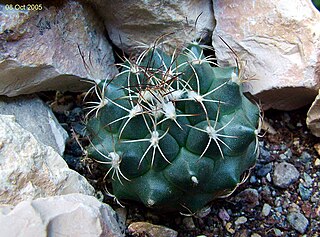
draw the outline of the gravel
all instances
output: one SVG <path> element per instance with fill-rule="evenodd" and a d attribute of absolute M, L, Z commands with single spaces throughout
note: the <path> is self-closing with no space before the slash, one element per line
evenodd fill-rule
<path fill-rule="evenodd" d="M 241 185 L 229 198 L 215 200 L 211 205 L 211 209 L 207 208 L 205 212 L 199 215 L 187 217 L 183 216 L 178 213 L 166 213 L 148 209 L 136 203 L 131 202 L 121 203 L 126 206 L 119 219 L 125 224 L 127 237 L 151 236 L 145 232 L 141 232 L 141 226 L 146 226 L 145 231 L 153 229 L 165 230 L 173 236 L 184 237 L 192 237 L 199 236 L 203 237 L 228 236 L 244 237 L 273 236 L 283 236 L 288 237 L 302 235 L 316 237 L 320 231 L 320 170 L 320 141 L 312 135 L 305 125 L 305 117 L 308 109 L 302 109 L 297 111 L 285 112 L 272 110 L 265 112 L 265 121 L 272 126 L 271 132 L 275 129 L 276 133 L 266 133 L 259 143 L 261 148 L 260 155 L 248 181 Z M 84 117 L 82 96 L 71 94 L 73 104 L 68 111 L 57 111 L 56 115 L 61 123 L 68 129 L 70 138 L 65 153 L 70 166 L 85 176 L 94 187 L 103 194 L 102 199 L 116 209 L 120 206 L 105 193 L 106 184 L 103 180 L 104 175 L 94 162 L 84 156 L 83 150 L 79 147 L 78 142 L 84 147 L 90 142 L 83 136 L 83 125 Z M 131 226 L 131 232 L 128 226 L 133 223 L 140 223 Z M 131 233 L 133 226 L 138 229 Z M 111 192 L 111 186 L 106 185 Z M 148 223 L 155 225 L 151 227 Z"/>

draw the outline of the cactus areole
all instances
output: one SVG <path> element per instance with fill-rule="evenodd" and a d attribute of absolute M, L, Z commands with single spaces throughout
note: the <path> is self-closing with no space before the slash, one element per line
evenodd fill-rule
<path fill-rule="evenodd" d="M 202 46 L 195 43 L 190 45 L 178 54 L 175 52 L 170 56 L 155 47 L 146 50 L 134 60 L 127 59 L 121 64 L 122 70 L 114 79 L 102 81 L 92 89 L 97 95 L 99 102 L 90 102 L 87 130 L 91 142 L 88 148 L 88 154 L 97 161 L 105 170 L 112 183 L 112 193 L 117 200 L 133 200 L 141 202 L 149 207 L 171 211 L 196 212 L 214 199 L 228 194 L 233 191 L 242 180 L 246 171 L 254 165 L 258 152 L 259 108 L 245 97 L 241 90 L 241 82 L 238 75 L 240 70 L 235 67 L 218 67 L 211 58 L 204 55 Z"/>

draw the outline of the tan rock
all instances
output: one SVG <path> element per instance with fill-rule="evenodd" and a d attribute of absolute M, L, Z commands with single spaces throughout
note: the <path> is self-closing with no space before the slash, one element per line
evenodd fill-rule
<path fill-rule="evenodd" d="M 306 122 L 308 126 L 311 131 L 315 136 L 320 137 L 320 91 L 319 89 L 319 93 L 315 100 L 311 106 L 307 114 L 307 117 Z"/>
<path fill-rule="evenodd" d="M 0 96 L 0 114 L 7 115 L 14 115 L 17 123 L 25 129 L 33 134 L 37 140 L 44 144 L 52 147 L 61 155 L 63 155 L 68 134 L 59 123 L 51 110 L 40 98 L 35 95 L 25 95 L 12 98 L 4 96 Z"/>
<path fill-rule="evenodd" d="M 122 0 L 118 1 L 90 0 L 90 2 L 94 3 L 99 11 L 101 16 L 104 20 L 109 35 L 113 43 L 126 51 L 132 51 L 132 47 L 139 46 L 143 43 L 150 46 L 156 39 L 163 35 L 170 33 L 174 33 L 173 37 L 169 37 L 170 41 L 168 44 L 175 47 L 182 43 L 189 42 L 199 37 L 205 38 L 210 36 L 214 26 L 214 22 L 212 4 L 211 0 L 201 0 L 185 1 L 181 0 L 175 1 L 145 1 L 141 0 L 135 1 L 126 1 Z"/>
<path fill-rule="evenodd" d="M 58 1 L 43 5 L 43 9 L 39 11 L 30 11 L 6 10 L 4 5 L 0 5 L 0 20 L 1 24 L 0 33 L 0 95 L 13 96 L 47 90 L 78 91 L 88 88 L 90 84 L 80 81 L 80 79 L 98 80 L 110 77 L 116 73 L 111 47 L 106 40 L 104 27 L 90 7 L 82 5 L 78 2 L 70 0 L 66 0 L 59 4 Z"/>
<path fill-rule="evenodd" d="M 273 108 L 285 110 L 290 110 L 298 108 L 312 102 L 315 97 L 320 86 L 320 77 L 316 72 L 316 63 L 320 64 L 320 15 L 313 5 L 311 1 L 295 0 L 289 2 L 285 0 L 276 1 L 264 0 L 259 1 L 249 0 L 240 1 L 236 0 L 218 0 L 214 1 L 214 11 L 217 24 L 213 34 L 213 43 L 216 50 L 216 55 L 220 64 L 234 63 L 234 56 L 229 49 L 219 37 L 220 35 L 236 53 L 245 65 L 245 79 L 252 79 L 247 85 L 247 90 L 258 97 L 262 102 L 265 108 Z"/>
<path fill-rule="evenodd" d="M 4 206 L 0 207 L 0 226 L 1 236 L 19 237 L 17 236 L 32 237 L 60 236 L 93 237 L 99 236 L 118 237 L 123 236 L 120 231 L 118 224 L 115 218 L 115 213 L 109 206 L 98 201 L 95 197 L 79 194 L 70 194 L 68 195 L 58 196 L 46 198 L 41 198 L 31 201 L 24 201 L 15 206 Z"/>
<path fill-rule="evenodd" d="M 92 186 L 87 182 L 85 178 L 76 172 L 69 169 L 65 161 L 58 154 L 54 149 L 39 142 L 35 138 L 31 133 L 24 129 L 15 121 L 13 116 L 5 115 L 0 115 L 0 142 L 1 146 L 0 153 L 0 204 L 8 204 L 15 205 L 24 200 L 29 200 L 37 198 L 58 195 L 73 193 L 80 193 L 92 195 L 94 191 Z"/>
<path fill-rule="evenodd" d="M 134 222 L 129 225 L 128 230 L 131 234 L 140 236 L 140 235 L 144 234 L 150 237 L 177 237 L 178 233 L 178 232 L 169 228 L 163 226 L 157 225 L 152 224 L 147 222 Z"/>

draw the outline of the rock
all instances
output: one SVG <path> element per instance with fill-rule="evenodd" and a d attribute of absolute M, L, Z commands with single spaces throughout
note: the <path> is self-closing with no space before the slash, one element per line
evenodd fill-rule
<path fill-rule="evenodd" d="M 0 114 L 9 115 L 14 115 L 17 123 L 22 127 L 33 134 L 38 141 L 44 144 L 52 147 L 62 156 L 65 148 L 65 143 L 68 136 L 67 132 L 64 130 L 57 120 L 49 107 L 40 99 L 36 96 L 32 95 L 33 96 L 23 96 L 12 98 L 1 96 L 0 99 Z"/>
<path fill-rule="evenodd" d="M 239 225 L 243 224 L 247 222 L 247 218 L 245 216 L 241 216 L 240 218 L 239 216 L 235 222 L 236 227 L 238 225 Z"/>
<path fill-rule="evenodd" d="M 314 145 L 314 147 L 320 157 L 320 143 L 318 143 Z"/>
<path fill-rule="evenodd" d="M 178 232 L 169 228 L 163 226 L 151 224 L 152 223 L 142 222 L 133 222 L 135 223 L 131 223 L 128 228 L 129 233 L 133 235 L 134 236 L 139 236 L 158 237 L 176 237 L 178 236 Z"/>
<path fill-rule="evenodd" d="M 236 233 L 234 232 L 236 231 L 232 228 L 232 224 L 229 222 L 227 223 L 226 223 L 225 227 L 228 232 L 232 234 Z"/>
<path fill-rule="evenodd" d="M 260 146 L 260 152 L 259 161 L 262 160 L 264 162 L 269 162 L 271 157 L 271 155 L 270 151 L 263 146 Z"/>
<path fill-rule="evenodd" d="M 315 166 L 318 167 L 320 166 L 320 159 L 318 158 L 317 158 L 314 163 Z"/>
<path fill-rule="evenodd" d="M 104 26 L 99 20 L 93 10 L 88 5 L 83 5 L 76 1 L 68 0 L 64 1 L 53 1 L 49 3 L 44 3 L 42 11 L 12 10 L 5 10 L 5 5 L 0 5 L 1 14 L 0 19 L 1 24 L 0 33 L 0 95 L 13 96 L 47 90 L 76 91 L 87 89 L 90 85 L 89 83 L 81 82 L 80 79 L 88 79 L 96 81 L 113 76 L 116 72 L 112 50 L 105 36 Z"/>
<path fill-rule="evenodd" d="M 304 186 L 304 185 L 300 183 L 299 186 L 299 190 L 300 196 L 303 201 L 305 201 L 309 200 L 312 194 L 312 191 L 309 189 L 305 187 Z"/>
<path fill-rule="evenodd" d="M 227 211 L 223 208 L 222 207 L 219 211 L 218 215 L 221 220 L 225 223 L 225 222 L 230 220 L 230 216 Z"/>
<path fill-rule="evenodd" d="M 308 188 L 311 188 L 313 183 L 313 180 L 310 175 L 305 172 L 303 174 L 303 178 L 304 180 L 303 185 Z"/>
<path fill-rule="evenodd" d="M 287 219 L 291 226 L 296 230 L 302 234 L 304 234 L 309 224 L 309 222 L 307 218 L 302 214 L 299 212 L 292 212 L 287 215 Z"/>
<path fill-rule="evenodd" d="M 279 237 L 277 236 L 283 236 L 283 232 L 280 230 L 276 228 L 273 228 L 273 229 L 275 236 Z"/>
<path fill-rule="evenodd" d="M 269 164 L 264 165 L 259 168 L 258 169 L 256 173 L 258 177 L 265 177 L 268 173 L 272 171 L 273 166 L 272 163 L 267 163 Z"/>
<path fill-rule="evenodd" d="M 307 114 L 307 116 L 306 123 L 308 127 L 315 136 L 320 137 L 320 91 L 319 89 L 319 93 L 312 104 Z M 320 66 L 319 66 L 318 65 L 318 69 L 319 81 L 320 79 Z M 320 65 L 320 62 L 319 64 Z"/>
<path fill-rule="evenodd" d="M 22 236 L 27 237 L 64 236 L 91 237 L 101 236 L 116 237 L 124 236 L 120 231 L 116 219 L 116 215 L 110 206 L 102 203 L 93 197 L 80 194 L 71 194 L 67 195 L 36 199 L 31 201 L 23 201 L 15 206 L 4 206 L 0 207 L 0 217 L 1 235 L 15 237 Z"/>
<path fill-rule="evenodd" d="M 184 218 L 183 218 L 182 222 L 184 226 L 188 229 L 195 229 L 196 227 L 195 225 L 192 217 L 186 217 Z"/>
<path fill-rule="evenodd" d="M 262 236 L 256 233 L 254 233 L 249 237 L 260 237 Z"/>
<path fill-rule="evenodd" d="M 262 211 L 262 215 L 264 216 L 268 216 L 269 215 L 271 210 L 271 206 L 269 204 L 265 203 L 263 206 Z"/>
<path fill-rule="evenodd" d="M 74 171 L 69 169 L 66 163 L 54 149 L 39 142 L 35 138 L 31 133 L 24 129 L 14 121 L 14 116 L 4 115 L 0 115 L 0 195 L 0 204 L 6 204 L 15 205 L 22 201 L 27 200 L 50 196 L 74 193 L 80 193 L 92 195 L 94 191 L 93 187 L 89 184 L 85 178 Z"/>
<path fill-rule="evenodd" d="M 122 233 L 125 233 L 126 227 L 127 215 L 128 213 L 126 208 L 119 207 L 115 209 L 115 211 L 117 214 L 117 221 L 119 225 L 119 227 Z M 101 201 L 103 201 L 102 199 Z"/>
<path fill-rule="evenodd" d="M 248 188 L 241 192 L 236 196 L 236 201 L 244 204 L 243 206 L 248 208 L 252 208 L 258 205 L 259 205 L 259 194 L 257 190 L 256 189 Z"/>
<path fill-rule="evenodd" d="M 228 46 L 236 53 L 245 66 L 243 78 L 250 80 L 246 85 L 246 90 L 257 96 L 265 109 L 272 108 L 283 110 L 292 110 L 311 103 L 314 99 L 320 86 L 320 53 L 319 49 L 320 41 L 320 14 L 310 1 L 299 0 L 287 1 L 264 0 L 260 1 L 248 0 L 244 1 L 232 0 L 214 0 L 214 13 L 216 21 L 216 27 L 213 33 L 213 44 L 219 65 L 235 63 L 234 56 Z M 227 46 L 219 37 L 223 38 Z"/>
<path fill-rule="evenodd" d="M 249 180 L 249 182 L 253 184 L 256 183 L 257 183 L 258 179 L 257 180 L 256 176 L 252 175 L 251 176 Z"/>
<path fill-rule="evenodd" d="M 299 176 L 299 172 L 295 167 L 295 166 L 291 164 L 286 162 L 282 162 L 275 165 L 275 167 L 273 175 L 273 183 L 278 187 L 282 188 L 286 188 L 290 186 L 290 185 L 298 180 Z"/>
<path fill-rule="evenodd" d="M 127 52 L 132 51 L 133 47 L 150 45 L 160 37 L 168 34 L 173 33 L 172 37 L 164 37 L 164 41 L 169 38 L 167 44 L 175 47 L 182 43 L 187 43 L 200 37 L 207 41 L 211 41 L 210 39 L 214 26 L 214 21 L 212 4 L 211 0 L 185 1 L 181 0 L 175 1 L 145 1 L 141 0 L 135 1 L 118 1 L 90 0 L 96 7 L 105 23 L 110 38 L 115 45 Z"/>
<path fill-rule="evenodd" d="M 306 163 L 311 162 L 312 158 L 312 156 L 307 152 L 305 151 L 304 150 L 299 158 L 303 163 Z"/>

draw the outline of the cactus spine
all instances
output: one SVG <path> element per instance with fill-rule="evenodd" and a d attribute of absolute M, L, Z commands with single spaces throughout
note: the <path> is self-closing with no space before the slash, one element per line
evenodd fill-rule
<path fill-rule="evenodd" d="M 111 178 L 114 196 L 118 199 L 127 199 L 142 202 L 148 207 L 163 208 L 170 210 L 188 210 L 192 212 L 199 210 L 215 198 L 228 194 L 240 183 L 246 170 L 254 165 L 258 152 L 259 108 L 242 94 L 238 67 L 218 67 L 210 56 L 206 57 L 203 52 L 203 47 L 193 42 L 180 53 L 175 52 L 170 56 L 155 47 L 149 48 L 134 60 L 127 59 L 121 64 L 122 70 L 114 79 L 101 81 L 94 89 L 100 101 L 92 102 L 89 113 L 93 116 L 87 122 L 87 131 L 92 142 L 88 148 L 89 156 L 97 160 L 106 170 L 106 175 Z"/>

